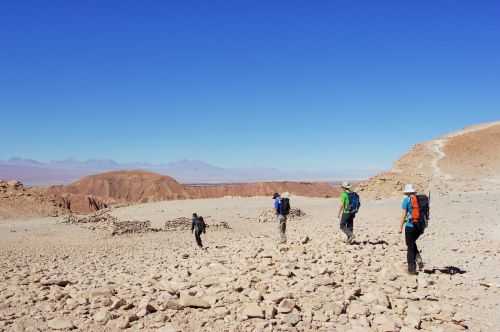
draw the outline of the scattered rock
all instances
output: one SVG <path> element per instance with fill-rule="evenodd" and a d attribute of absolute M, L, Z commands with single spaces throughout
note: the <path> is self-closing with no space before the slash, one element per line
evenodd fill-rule
<path fill-rule="evenodd" d="M 167 300 L 164 305 L 165 309 L 176 310 L 182 310 L 184 307 L 180 304 L 178 300 Z"/>
<path fill-rule="evenodd" d="M 155 307 L 152 305 L 151 300 L 150 298 L 143 298 L 139 304 L 138 306 L 138 310 L 136 314 L 136 316 L 140 318 L 145 316 L 151 313 L 153 313 L 157 311 Z"/>
<path fill-rule="evenodd" d="M 269 305 L 265 306 L 265 318 L 269 320 L 270 319 L 274 319 L 276 317 L 277 313 L 277 308 L 272 305 Z"/>
<path fill-rule="evenodd" d="M 104 297 L 111 297 L 115 295 L 116 293 L 115 289 L 108 287 L 104 287 L 102 288 L 97 288 L 90 291 L 89 294 L 91 298 Z"/>
<path fill-rule="evenodd" d="M 180 217 L 171 220 L 165 221 L 163 229 L 165 231 L 187 231 L 191 230 L 191 226 L 192 220 L 186 217 Z M 231 229 L 228 223 L 224 221 L 214 222 L 207 218 L 205 218 L 206 225 L 208 230 L 212 231 L 217 230 L 227 229 Z"/>
<path fill-rule="evenodd" d="M 64 223 L 80 225 L 95 231 L 99 231 L 107 233 L 111 235 L 116 235 L 133 234 L 159 231 L 159 230 L 151 227 L 151 221 L 121 220 L 109 213 L 110 209 L 106 209 L 104 210 L 99 210 L 91 215 L 78 217 L 70 213 L 63 221 Z"/>
<path fill-rule="evenodd" d="M 278 308 L 278 312 L 281 313 L 290 313 L 295 308 L 296 304 L 294 300 L 290 299 L 283 299 L 279 304 Z"/>
<path fill-rule="evenodd" d="M 121 299 L 114 299 L 113 303 L 111 305 L 110 309 L 112 310 L 116 310 L 126 305 L 126 301 L 125 300 L 120 298 Z"/>
<path fill-rule="evenodd" d="M 121 316 L 116 320 L 116 326 L 120 329 L 126 329 L 130 327 L 130 323 L 131 323 L 138 320 L 139 319 L 135 314 L 129 315 L 130 314 L 126 314 Z"/>
<path fill-rule="evenodd" d="M 69 320 L 62 318 L 54 318 L 56 319 L 49 320 L 48 323 L 48 327 L 54 330 L 71 330 L 75 328 L 74 324 Z"/>
<path fill-rule="evenodd" d="M 244 315 L 247 319 L 250 318 L 260 318 L 264 319 L 265 317 L 265 313 L 263 309 L 256 303 L 251 303 L 244 306 L 242 313 L 243 317 Z"/>
<path fill-rule="evenodd" d="M 54 285 L 62 287 L 66 287 L 66 286 L 71 284 L 71 281 L 60 279 L 52 279 L 48 280 L 46 279 L 44 280 L 40 280 L 40 284 L 43 286 L 54 286 Z"/>
<path fill-rule="evenodd" d="M 354 319 L 355 319 L 368 316 L 370 312 L 368 308 L 364 305 L 363 304 L 356 301 L 352 301 L 349 305 L 347 310 L 349 318 Z"/>
<path fill-rule="evenodd" d="M 272 293 L 271 293 L 266 296 L 266 300 L 277 304 L 286 298 L 293 298 L 292 294 L 288 292 L 274 292 Z"/>
<path fill-rule="evenodd" d="M 276 223 L 276 213 L 274 209 L 266 209 L 259 214 L 258 221 L 260 223 L 268 223 L 272 222 Z M 287 217 L 288 221 L 296 220 L 301 218 L 305 216 L 306 214 L 301 210 L 296 208 L 292 208 L 290 211 L 289 215 Z"/>
<path fill-rule="evenodd" d="M 302 319 L 300 315 L 297 311 L 298 310 L 294 310 L 294 311 L 286 315 L 282 318 L 282 322 L 292 326 L 296 326 Z"/>
<path fill-rule="evenodd" d="M 158 332 L 176 332 L 180 331 L 178 329 L 174 327 L 174 325 L 170 323 L 166 323 L 163 327 L 158 330 Z"/>
<path fill-rule="evenodd" d="M 107 309 L 102 309 L 96 313 L 93 318 L 96 322 L 101 324 L 104 325 L 110 320 L 112 319 L 112 317 L 110 313 L 109 313 Z"/>
<path fill-rule="evenodd" d="M 187 294 L 183 293 L 181 293 L 179 304 L 184 307 L 198 308 L 202 308 L 207 309 L 211 307 L 210 303 L 204 298 L 195 296 L 191 296 Z"/>

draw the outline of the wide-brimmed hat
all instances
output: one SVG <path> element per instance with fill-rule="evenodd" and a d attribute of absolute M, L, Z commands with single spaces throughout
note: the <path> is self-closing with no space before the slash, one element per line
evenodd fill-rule
<path fill-rule="evenodd" d="M 413 184 L 406 184 L 403 191 L 405 194 L 409 194 L 414 193 L 416 192 L 415 187 L 414 189 Z"/>
<path fill-rule="evenodd" d="M 346 181 L 344 181 L 341 186 L 342 188 L 347 189 L 351 189 L 351 187 L 352 187 L 350 183 Z"/>
<path fill-rule="evenodd" d="M 273 199 L 277 199 L 275 198 L 280 197 L 280 194 L 278 193 L 274 193 L 272 197 Z"/>
<path fill-rule="evenodd" d="M 289 198 L 290 194 L 289 192 L 286 192 L 282 194 L 282 197 L 285 198 Z"/>

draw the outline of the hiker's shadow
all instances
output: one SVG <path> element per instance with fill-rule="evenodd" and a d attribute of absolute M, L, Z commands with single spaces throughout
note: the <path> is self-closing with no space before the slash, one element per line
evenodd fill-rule
<path fill-rule="evenodd" d="M 467 271 L 455 266 L 446 266 L 441 268 L 437 267 L 424 269 L 423 272 L 427 274 L 434 274 L 437 272 L 439 272 L 443 274 L 453 275 L 458 274 L 463 274 L 467 272 Z"/>
<path fill-rule="evenodd" d="M 386 245 L 390 244 L 386 241 L 384 240 L 380 240 L 374 241 L 367 240 L 363 241 L 353 241 L 352 240 L 351 245 Z"/>

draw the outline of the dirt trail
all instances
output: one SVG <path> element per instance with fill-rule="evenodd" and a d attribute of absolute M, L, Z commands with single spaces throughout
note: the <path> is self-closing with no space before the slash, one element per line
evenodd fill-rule
<path fill-rule="evenodd" d="M 432 150 L 436 155 L 434 159 L 432 160 L 431 164 L 433 172 L 432 176 L 443 177 L 442 171 L 441 170 L 439 166 L 439 161 L 445 157 L 446 156 L 442 149 L 443 149 L 445 142 L 441 139 L 432 142 Z"/>

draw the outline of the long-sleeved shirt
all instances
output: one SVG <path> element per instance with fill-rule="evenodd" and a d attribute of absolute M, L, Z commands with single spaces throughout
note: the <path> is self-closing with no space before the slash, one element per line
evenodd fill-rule
<path fill-rule="evenodd" d="M 277 215 L 280 214 L 281 208 L 281 198 L 279 197 L 274 200 L 274 208 Z"/>
<path fill-rule="evenodd" d="M 194 218 L 193 216 L 192 221 L 192 231 L 196 229 L 197 231 L 201 232 L 205 232 L 206 225 L 205 222 L 198 218 Z"/>

